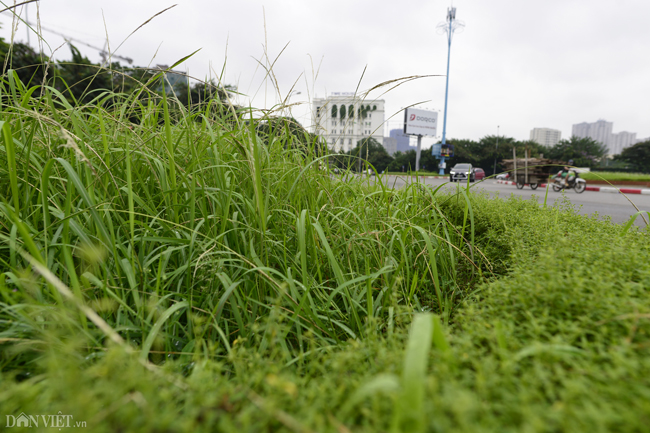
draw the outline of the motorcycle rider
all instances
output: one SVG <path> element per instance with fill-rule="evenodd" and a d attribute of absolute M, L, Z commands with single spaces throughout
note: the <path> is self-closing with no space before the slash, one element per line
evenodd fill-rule
<path fill-rule="evenodd" d="M 557 174 L 562 178 L 563 182 L 562 183 L 564 188 L 565 188 L 569 187 L 569 183 L 570 179 L 574 177 L 571 173 L 571 166 L 573 166 L 573 160 L 569 160 L 567 166 L 563 166 L 565 167 Z"/>

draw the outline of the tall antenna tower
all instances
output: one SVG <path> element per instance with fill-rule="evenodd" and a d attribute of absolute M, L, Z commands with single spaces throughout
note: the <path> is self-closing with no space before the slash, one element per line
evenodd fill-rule
<path fill-rule="evenodd" d="M 448 102 L 449 76 L 450 55 L 452 38 L 455 31 L 463 32 L 465 26 L 464 22 L 456 19 L 456 8 L 452 6 L 448 8 L 446 22 L 442 22 L 437 25 L 436 29 L 439 34 L 447 33 L 448 41 L 448 55 L 447 64 L 446 85 L 444 110 L 443 127 L 441 147 L 442 145 L 443 149 L 446 145 L 446 126 Z M 439 173 L 440 175 L 444 175 L 444 155 L 441 158 L 441 165 Z"/>

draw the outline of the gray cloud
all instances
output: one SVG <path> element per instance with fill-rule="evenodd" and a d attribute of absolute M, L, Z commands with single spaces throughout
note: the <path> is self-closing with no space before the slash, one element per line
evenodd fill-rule
<path fill-rule="evenodd" d="M 499 124 L 501 133 L 525 140 L 533 127 L 559 128 L 568 137 L 573 123 L 603 118 L 614 122 L 614 130 L 636 132 L 639 137 L 649 137 L 650 60 L 646 54 L 650 43 L 650 29 L 646 22 L 650 12 L 650 3 L 643 0 L 548 0 L 543 2 L 456 0 L 457 18 L 466 22 L 465 32 L 456 35 L 452 45 L 448 136 L 476 139 L 495 132 Z M 235 84 L 250 97 L 239 101 L 259 107 L 279 101 L 270 83 L 263 84 L 264 45 L 272 61 L 288 43 L 273 69 L 284 97 L 297 78 L 299 94 L 291 102 L 306 101 L 308 95 L 321 97 L 331 91 L 354 91 L 367 64 L 361 90 L 386 80 L 417 74 L 446 74 L 446 38 L 435 33 L 436 24 L 444 20 L 448 3 L 421 0 L 391 1 L 332 0 L 327 2 L 241 0 L 236 2 L 187 0 L 152 21 L 125 42 L 117 53 L 134 58 L 137 65 L 170 64 L 197 49 L 203 49 L 183 66 L 199 78 L 221 73 L 225 63 L 224 83 Z M 169 4 L 154 0 L 67 0 L 40 2 L 39 11 L 42 25 L 101 46 L 107 29 L 113 49 L 143 22 Z M 418 101 L 429 100 L 424 107 L 443 110 L 445 77 L 432 77 L 408 83 L 383 96 L 390 114 Z M 309 105 L 294 109 L 294 115 L 308 126 L 310 120 Z M 8 40 L 11 36 L 10 16 L 2 15 L 0 34 Z M 64 43 L 61 37 L 43 32 L 52 50 Z M 97 62 L 97 52 L 79 45 L 83 53 Z M 64 46 L 54 54 L 59 59 L 69 58 L 69 50 Z M 27 35 L 21 26 L 14 37 L 24 41 Z M 31 20 L 37 16 L 34 5 L 29 10 Z M 400 115 L 389 125 L 397 128 Z M 317 80 L 313 78 L 320 63 Z"/>

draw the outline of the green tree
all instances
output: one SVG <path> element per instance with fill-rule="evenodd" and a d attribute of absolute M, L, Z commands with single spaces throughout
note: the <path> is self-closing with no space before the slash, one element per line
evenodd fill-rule
<path fill-rule="evenodd" d="M 479 142 L 468 139 L 451 139 L 446 142 L 454 147 L 454 156 L 446 161 L 448 170 L 455 165 L 459 163 L 469 163 L 476 167 L 480 167 L 484 169 L 487 175 L 495 174 L 494 169 L 496 162 L 496 173 L 500 172 L 504 169 L 501 163 L 504 159 L 512 159 L 514 147 L 518 157 L 523 157 L 527 148 L 530 157 L 537 157 L 547 151 L 544 147 L 533 141 L 518 141 L 511 137 L 491 135 L 480 138 Z"/>
<path fill-rule="evenodd" d="M 524 158 L 527 149 L 529 158 L 536 158 L 542 155 L 547 156 L 548 149 L 541 145 L 533 141 L 528 140 L 520 141 L 511 137 L 503 136 L 489 135 L 484 137 L 479 141 L 480 157 L 474 164 L 476 167 L 480 167 L 484 169 L 489 176 L 500 172 L 504 169 L 502 162 L 505 159 L 512 159 L 514 150 L 518 158 Z M 495 172 L 495 161 L 496 163 L 496 173 Z"/>
<path fill-rule="evenodd" d="M 405 152 L 397 151 L 393 156 L 393 160 L 388 166 L 388 171 L 397 171 L 401 172 L 402 170 L 406 171 L 415 170 L 416 160 L 416 150 L 409 150 Z"/>
<path fill-rule="evenodd" d="M 58 64 L 59 77 L 60 81 L 57 86 L 66 97 L 71 97 L 78 104 L 84 104 L 89 102 L 93 99 L 98 96 L 101 91 L 112 90 L 113 86 L 113 79 L 110 69 L 104 68 L 97 64 L 93 63 L 86 57 L 81 55 L 79 51 L 74 45 L 70 45 L 72 55 L 72 59 L 68 62 L 62 62 Z"/>
<path fill-rule="evenodd" d="M 379 142 L 371 136 L 358 141 L 356 148 L 352 149 L 347 153 L 354 158 L 350 158 L 351 164 L 358 170 L 360 165 L 362 170 L 367 168 L 366 160 L 369 163 L 380 173 L 385 170 L 393 160 L 393 159 Z"/>
<path fill-rule="evenodd" d="M 554 146 L 548 152 L 548 158 L 563 161 L 573 160 L 573 166 L 593 167 L 597 166 L 600 159 L 606 155 L 607 151 L 607 147 L 591 138 L 580 138 L 573 136 L 567 140 L 562 140 Z"/>
<path fill-rule="evenodd" d="M 484 169 L 487 175 L 493 175 L 503 171 L 502 159 L 511 159 L 513 155 L 513 147 L 517 151 L 519 155 L 523 157 L 523 149 L 526 146 L 519 146 L 517 141 L 512 137 L 492 135 L 487 135 L 480 139 L 478 143 L 478 150 L 477 155 L 479 156 L 473 165 Z M 495 161 L 496 163 L 496 173 L 495 172 Z M 520 153 L 520 147 L 522 148 Z"/>
<path fill-rule="evenodd" d="M 454 156 L 446 160 L 447 169 L 449 169 L 458 163 L 471 163 L 472 165 L 479 166 L 478 164 L 481 159 L 481 147 L 479 142 L 467 139 L 449 139 L 446 144 L 453 145 Z"/>
<path fill-rule="evenodd" d="M 212 112 L 221 116 L 226 115 L 225 111 L 229 110 L 230 104 L 229 100 L 237 90 L 236 86 L 227 85 L 222 87 L 218 85 L 212 80 L 205 82 L 197 82 L 190 85 L 186 80 L 182 80 L 174 86 L 174 90 L 179 101 L 187 107 L 190 112 L 204 111 L 209 107 Z"/>
<path fill-rule="evenodd" d="M 326 144 L 320 136 L 309 132 L 295 119 L 290 117 L 275 116 L 271 116 L 256 121 L 256 134 L 268 145 L 273 145 L 273 143 L 281 143 L 285 149 L 296 149 L 300 150 L 305 154 L 312 154 L 317 156 L 324 155 L 327 149 Z"/>
<path fill-rule="evenodd" d="M 421 149 L 420 166 L 420 170 L 425 170 L 431 172 L 437 172 L 438 170 L 439 159 L 431 154 L 432 150 L 430 146 L 429 148 Z"/>
<path fill-rule="evenodd" d="M 623 150 L 621 154 L 614 157 L 615 161 L 621 161 L 627 163 L 632 168 L 641 172 L 648 173 L 650 172 L 650 139 L 645 141 L 637 143 L 634 145 Z"/>
<path fill-rule="evenodd" d="M 36 52 L 28 45 L 21 43 L 7 44 L 3 38 L 0 38 L 0 66 L 2 75 L 5 75 L 9 69 L 15 70 L 21 82 L 26 85 L 39 85 L 43 82 L 47 68 L 48 58 L 42 54 Z"/>

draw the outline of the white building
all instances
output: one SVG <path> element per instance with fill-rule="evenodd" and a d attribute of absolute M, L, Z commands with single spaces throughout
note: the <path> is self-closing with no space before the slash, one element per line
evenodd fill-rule
<path fill-rule="evenodd" d="M 604 120 L 598 120 L 597 122 L 591 123 L 583 122 L 579 124 L 574 124 L 572 127 L 572 135 L 581 138 L 591 138 L 605 145 L 609 148 L 610 146 L 613 126 L 613 122 L 608 122 Z"/>
<path fill-rule="evenodd" d="M 636 137 L 636 133 L 630 133 L 625 131 L 621 131 L 623 132 L 613 133 L 612 135 L 609 147 L 609 154 L 614 155 L 620 154 L 623 150 L 637 143 Z"/>
<path fill-rule="evenodd" d="M 328 147 L 336 152 L 342 151 L 346 152 L 356 147 L 358 141 L 371 136 L 383 145 L 384 100 L 363 100 L 353 93 L 344 93 L 336 92 L 325 98 L 317 98 L 313 100 L 312 118 L 313 132 L 321 136 L 327 141 Z"/>
<path fill-rule="evenodd" d="M 613 156 L 621 153 L 624 149 L 633 145 L 640 141 L 636 139 L 636 133 L 632 133 L 624 131 L 616 133 L 612 133 L 613 126 L 613 122 L 607 122 L 604 120 L 598 120 L 597 122 L 591 123 L 584 122 L 579 124 L 574 124 L 572 128 L 572 135 L 581 138 L 589 137 L 607 146 L 608 151 L 608 155 Z"/>
<path fill-rule="evenodd" d="M 530 133 L 530 140 L 536 142 L 541 145 L 548 147 L 552 147 L 558 143 L 561 139 L 561 132 L 562 131 L 548 128 L 534 128 Z"/>

